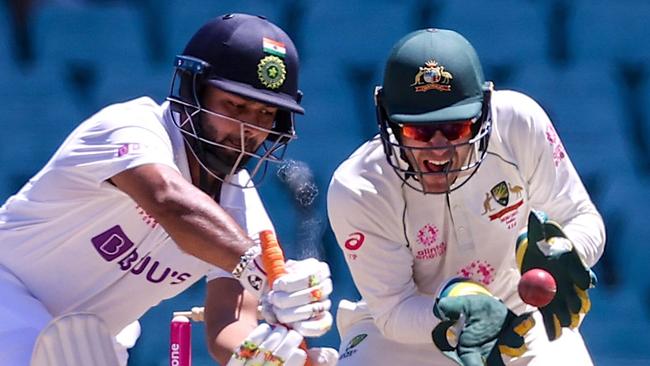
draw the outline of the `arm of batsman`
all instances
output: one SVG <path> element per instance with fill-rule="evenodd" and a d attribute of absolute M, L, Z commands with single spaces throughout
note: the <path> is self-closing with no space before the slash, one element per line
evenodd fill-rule
<path fill-rule="evenodd" d="M 313 365 L 318 366 L 334 366 L 338 359 L 338 352 L 331 348 L 312 348 L 305 352 L 300 347 L 303 337 L 297 332 L 280 325 L 273 327 L 263 322 L 251 332 L 237 349 L 233 353 L 229 361 L 226 366 L 278 365 L 279 366 L 303 366 L 308 356 Z"/>
<path fill-rule="evenodd" d="M 285 324 L 306 337 L 319 337 L 331 329 L 333 318 L 330 312 L 331 304 L 329 297 L 333 290 L 329 267 L 327 263 L 318 260 L 314 258 L 309 258 L 304 260 L 296 261 L 289 260 L 286 265 L 287 273 L 276 280 L 273 286 L 273 290 L 263 297 L 261 303 L 261 312 L 265 320 L 272 324 Z"/>
<path fill-rule="evenodd" d="M 513 357 L 522 355 L 526 350 L 524 336 L 535 324 L 531 314 L 527 313 L 517 316 L 511 311 L 498 299 L 492 296 L 488 290 L 480 284 L 466 279 L 456 278 L 449 281 L 440 291 L 434 307 L 434 313 L 441 321 L 432 332 L 432 337 L 435 345 L 448 357 L 461 366 L 503 366 L 502 354 Z"/>
<path fill-rule="evenodd" d="M 531 211 L 528 220 L 527 232 L 520 235 L 516 244 L 516 257 L 519 268 L 522 274 L 531 269 L 536 268 L 544 269 L 554 277 L 557 285 L 556 295 L 549 304 L 539 309 L 543 317 L 548 338 L 552 341 L 560 336 L 562 327 L 574 328 L 578 326 L 582 315 L 586 314 L 590 309 L 591 304 L 587 293 L 588 289 L 595 287 L 597 280 L 595 274 L 584 263 L 577 253 L 572 243 L 565 234 L 559 224 L 548 220 L 544 213 L 537 211 Z"/>

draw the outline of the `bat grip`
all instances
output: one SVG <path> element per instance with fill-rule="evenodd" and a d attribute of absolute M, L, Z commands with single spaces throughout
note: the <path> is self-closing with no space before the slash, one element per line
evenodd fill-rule
<path fill-rule="evenodd" d="M 268 282 L 271 289 L 275 280 L 287 272 L 285 266 L 285 258 L 276 236 L 274 232 L 270 230 L 264 230 L 259 233 L 260 241 L 261 243 L 262 263 L 267 273 Z M 307 345 L 304 338 L 300 346 L 307 354 Z M 308 356 L 305 362 L 305 366 L 311 366 L 312 364 Z"/>

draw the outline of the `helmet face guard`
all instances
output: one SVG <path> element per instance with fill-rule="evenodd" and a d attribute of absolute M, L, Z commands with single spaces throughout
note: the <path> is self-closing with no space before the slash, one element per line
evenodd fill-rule
<path fill-rule="evenodd" d="M 205 81 L 211 66 L 205 61 L 189 56 L 176 56 L 175 69 L 167 99 L 171 105 L 173 122 L 182 134 L 184 139 L 201 167 L 200 188 L 209 194 L 213 194 L 212 189 L 206 186 L 206 173 L 221 182 L 246 188 L 251 187 L 262 180 L 265 174 L 268 162 L 277 163 L 283 160 L 287 144 L 296 137 L 294 126 L 293 113 L 286 110 L 278 109 L 272 129 L 266 129 L 207 109 L 202 106 L 201 100 L 202 90 L 210 86 Z M 239 124 L 240 143 L 238 148 L 212 141 L 204 136 L 201 119 L 203 113 Z M 261 131 L 268 134 L 264 142 L 260 145 L 247 149 L 245 133 L 246 129 Z M 229 178 L 245 167 L 250 168 L 250 179 L 242 185 L 232 182 Z"/>
<path fill-rule="evenodd" d="M 448 193 L 461 187 L 473 176 L 486 156 L 492 125 L 490 111 L 492 84 L 485 81 L 478 55 L 469 41 L 455 31 L 435 28 L 428 28 L 414 31 L 406 35 L 393 46 L 385 65 L 382 87 L 376 89 L 375 98 L 377 118 L 382 142 L 388 162 L 405 184 L 418 191 L 425 193 Z M 447 139 L 433 138 L 441 133 Z M 413 146 L 406 145 L 411 141 L 419 141 Z"/>
<path fill-rule="evenodd" d="M 387 160 L 389 164 L 400 178 L 406 185 L 419 192 L 436 194 L 447 193 L 459 188 L 471 178 L 485 158 L 492 127 L 490 108 L 490 100 L 492 89 L 492 83 L 487 82 L 485 87 L 482 106 L 480 115 L 473 120 L 471 137 L 468 141 L 456 143 L 452 141 L 450 145 L 425 147 L 406 145 L 402 140 L 399 124 L 389 119 L 382 101 L 382 87 L 376 87 L 375 94 L 376 115 L 380 137 Z M 464 149 L 469 145 L 469 154 L 458 168 L 452 168 L 454 164 L 453 158 L 442 171 L 436 172 L 422 171 L 415 162 L 415 152 L 426 150 L 451 150 Z M 446 189 L 438 191 L 432 191 L 426 190 L 423 183 L 426 176 L 443 176 L 447 180 Z M 437 122 L 429 122 L 434 125 Z"/>

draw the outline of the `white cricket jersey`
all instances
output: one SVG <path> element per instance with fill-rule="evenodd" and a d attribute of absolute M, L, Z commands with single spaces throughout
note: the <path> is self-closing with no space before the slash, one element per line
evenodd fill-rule
<path fill-rule="evenodd" d="M 191 181 L 182 135 L 173 123 L 167 103 L 159 105 L 149 98 L 145 97 L 105 108 L 78 126 L 68 137 L 44 168 L 0 208 L 0 263 L 16 275 L 36 298 L 40 300 L 54 316 L 73 311 L 89 311 L 97 314 L 105 320 L 114 334 L 162 300 L 175 296 L 212 270 L 223 276 L 226 272 L 180 250 L 163 228 L 125 193 L 108 183 L 108 179 L 127 169 L 146 164 L 164 164 L 180 172 L 186 180 Z M 243 189 L 223 184 L 220 204 L 251 235 L 263 229 L 273 229 L 255 188 Z M 244 182 L 248 181 L 248 172 L 242 171 L 232 179 Z"/>
<path fill-rule="evenodd" d="M 404 343 L 430 343 L 432 330 L 437 322 L 432 312 L 435 294 L 443 282 L 453 276 L 469 277 L 487 286 L 489 290 L 517 313 L 522 312 L 526 307 L 517 294 L 517 284 L 520 277 L 515 258 L 515 246 L 518 233 L 526 227 L 530 208 L 545 211 L 551 219 L 560 223 L 587 264 L 593 266 L 604 249 L 604 226 L 547 115 L 537 103 L 525 95 L 511 91 L 495 91 L 492 97 L 493 128 L 486 157 L 473 177 L 464 185 L 449 194 L 423 194 L 405 186 L 386 160 L 381 142 L 377 137 L 364 144 L 337 168 L 330 185 L 328 195 L 328 209 L 329 219 L 358 289 L 367 305 L 368 312 L 385 337 Z"/>

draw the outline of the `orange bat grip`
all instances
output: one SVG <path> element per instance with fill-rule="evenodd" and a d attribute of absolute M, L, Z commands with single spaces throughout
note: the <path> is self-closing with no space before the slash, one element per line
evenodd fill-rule
<path fill-rule="evenodd" d="M 274 232 L 270 230 L 263 230 L 259 234 L 261 245 L 261 251 L 262 263 L 267 273 L 268 280 L 271 287 L 277 278 L 286 273 L 284 255 Z M 307 353 L 307 345 L 304 339 L 301 344 L 301 348 Z M 311 362 L 308 357 L 305 362 L 305 366 L 311 366 Z"/>
<path fill-rule="evenodd" d="M 269 230 L 263 230 L 260 234 L 262 257 L 262 263 L 267 274 L 269 285 L 272 286 L 276 279 L 286 273 L 284 255 L 276 237 L 275 233 Z"/>

